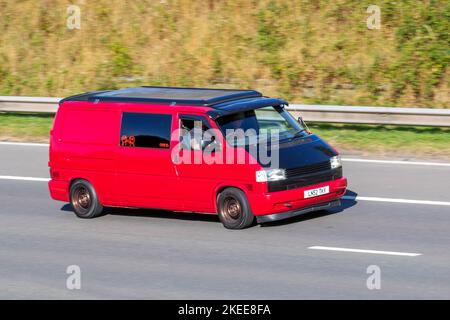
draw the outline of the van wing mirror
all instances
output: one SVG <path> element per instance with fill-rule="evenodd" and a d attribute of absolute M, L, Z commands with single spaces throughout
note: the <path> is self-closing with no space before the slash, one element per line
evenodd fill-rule
<path fill-rule="evenodd" d="M 297 120 L 298 122 L 307 133 L 311 134 L 311 132 L 308 127 L 307 125 L 301 116 L 299 116 Z"/>
<path fill-rule="evenodd" d="M 297 120 L 300 125 L 304 128 L 307 128 L 306 124 L 301 116 L 299 116 Z"/>

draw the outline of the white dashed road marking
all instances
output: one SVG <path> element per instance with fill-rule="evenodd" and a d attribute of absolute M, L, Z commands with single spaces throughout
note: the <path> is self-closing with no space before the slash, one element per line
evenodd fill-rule
<path fill-rule="evenodd" d="M 406 256 L 413 257 L 422 255 L 423 254 L 417 253 L 398 252 L 388 251 L 369 250 L 361 249 L 341 248 L 335 247 L 313 246 L 312 246 L 307 249 L 317 250 L 336 251 L 344 252 L 361 253 L 376 254 L 389 255 Z"/>

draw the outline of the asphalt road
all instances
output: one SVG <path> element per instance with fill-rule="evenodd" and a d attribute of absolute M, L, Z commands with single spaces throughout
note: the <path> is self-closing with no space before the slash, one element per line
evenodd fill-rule
<path fill-rule="evenodd" d="M 128 209 L 109 210 L 110 214 L 93 220 L 77 219 L 67 205 L 50 199 L 45 181 L 9 180 L 3 176 L 48 178 L 47 158 L 49 153 L 45 146 L 0 145 L 0 299 L 132 299 L 450 299 L 450 215 L 449 196 L 450 166 L 436 166 L 378 163 L 344 162 L 344 171 L 349 180 L 349 196 L 383 198 L 379 201 L 345 199 L 342 209 L 305 215 L 285 221 L 238 231 L 225 230 L 215 216 Z M 320 246 L 421 254 L 413 256 L 320 250 L 312 250 L 310 246 Z M 81 270 L 81 290 L 69 290 L 66 286 L 68 265 L 78 265 Z M 366 283 L 369 276 L 366 269 L 372 265 L 379 266 L 381 288 L 369 290 Z M 438 201 L 434 204 L 402 202 L 397 203 L 385 198 Z"/>

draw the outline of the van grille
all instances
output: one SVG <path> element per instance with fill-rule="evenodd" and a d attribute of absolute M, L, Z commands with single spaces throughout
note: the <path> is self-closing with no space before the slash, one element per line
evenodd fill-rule
<path fill-rule="evenodd" d="M 311 174 L 323 171 L 326 171 L 331 169 L 331 165 L 329 161 L 324 161 L 326 162 L 315 163 L 317 164 L 308 165 L 296 168 L 288 169 L 285 170 L 286 176 L 288 179 L 294 177 L 298 176 Z"/>
<path fill-rule="evenodd" d="M 307 166 L 309 170 L 305 170 L 305 167 L 301 167 L 302 171 L 299 170 L 300 168 L 290 169 L 290 173 L 286 169 L 286 180 L 274 181 L 268 183 L 268 191 L 272 192 L 288 190 L 304 187 L 341 178 L 342 176 L 342 167 L 331 169 L 329 162 L 327 165 L 323 164 L 322 163 L 322 167 L 318 164 L 311 166 Z M 298 174 L 298 172 L 307 172 L 302 174 Z"/>

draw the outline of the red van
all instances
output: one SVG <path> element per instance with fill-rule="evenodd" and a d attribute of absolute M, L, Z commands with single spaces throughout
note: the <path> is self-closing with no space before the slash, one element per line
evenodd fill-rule
<path fill-rule="evenodd" d="M 343 175 L 340 157 L 336 151 L 316 135 L 310 132 L 301 119 L 295 120 L 285 109 L 288 103 L 280 99 L 264 97 L 261 93 L 251 90 L 238 90 L 158 87 L 139 87 L 111 91 L 91 92 L 66 98 L 61 101 L 51 132 L 49 167 L 51 176 L 49 186 L 51 197 L 56 200 L 70 202 L 76 215 L 81 218 L 93 218 L 100 215 L 104 207 L 153 208 L 175 211 L 217 214 L 226 228 L 242 229 L 256 222 L 261 223 L 282 219 L 313 211 L 326 209 L 340 205 L 340 199 L 346 191 L 347 181 Z M 238 131 L 242 134 L 229 134 Z"/>

